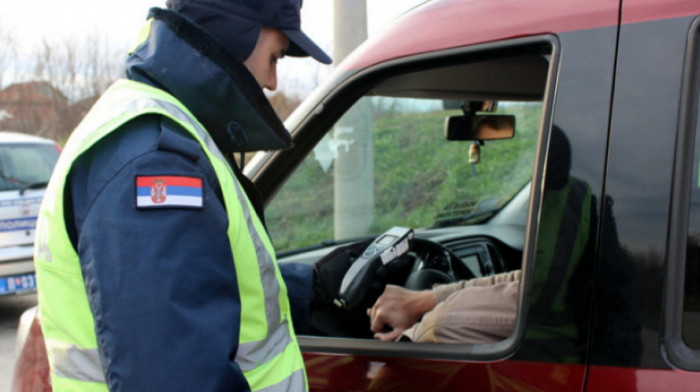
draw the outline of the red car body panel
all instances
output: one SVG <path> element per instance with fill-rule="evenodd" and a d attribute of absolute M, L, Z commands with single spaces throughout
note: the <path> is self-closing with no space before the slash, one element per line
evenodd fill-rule
<path fill-rule="evenodd" d="M 537 391 L 578 392 L 585 375 L 585 366 L 517 361 L 503 361 L 482 363 L 421 360 L 402 358 L 371 358 L 329 355 L 305 354 L 305 362 L 311 389 L 317 391 L 377 391 L 388 392 L 425 391 L 459 391 L 463 390 L 488 391 Z"/>
<path fill-rule="evenodd" d="M 615 0 L 592 0 L 588 1 L 566 0 L 561 1 L 539 0 L 522 1 L 518 0 L 492 1 L 484 0 L 451 0 L 427 4 L 412 11 L 391 25 L 381 34 L 369 39 L 350 55 L 339 67 L 344 70 L 358 70 L 389 60 L 417 54 L 519 37 L 590 29 L 617 25 L 619 20 L 619 2 Z M 665 1 L 663 7 L 659 7 L 659 2 L 652 0 L 625 0 L 625 10 L 622 16 L 622 23 L 633 23 L 691 15 L 697 12 L 697 2 L 690 0 L 677 0 Z M 446 30 L 455 34 L 445 34 Z"/>
<path fill-rule="evenodd" d="M 39 317 L 35 317 L 32 321 L 25 343 L 18 357 L 14 371 L 14 380 L 12 388 L 12 392 L 48 392 L 52 391 L 50 379 L 50 371 L 48 359 Z"/>
<path fill-rule="evenodd" d="M 592 391 L 600 391 L 613 390 L 617 392 L 644 392 L 667 391 L 680 392 L 697 390 L 700 383 L 700 373 L 694 372 L 687 372 L 679 370 L 641 369 L 617 367 L 591 366 L 589 370 L 589 374 L 587 378 L 587 388 Z"/>
<path fill-rule="evenodd" d="M 523 1 L 515 0 L 495 1 L 473 0 L 469 1 L 457 0 L 451 0 L 427 4 L 410 12 L 377 36 L 366 41 L 341 64 L 342 69 L 357 70 L 392 59 L 428 52 L 518 37 L 585 29 L 607 26 L 615 26 L 618 22 L 618 10 L 619 2 L 614 0 L 596 0 L 586 1 L 568 0 L 560 1 L 538 0 Z"/>
<path fill-rule="evenodd" d="M 304 355 L 311 389 L 317 391 L 384 391 L 388 392 L 421 391 L 459 391 L 466 390 L 499 392 L 503 391 L 524 392 L 580 392 L 580 386 L 586 376 L 587 391 L 646 392 L 671 391 L 675 392 L 696 391 L 700 382 L 700 373 L 677 370 L 642 369 L 620 367 L 590 366 L 587 378 L 585 366 L 553 363 L 543 363 L 519 361 L 505 361 L 482 363 L 435 361 L 408 359 L 367 358 L 338 355 L 308 354 Z"/>
<path fill-rule="evenodd" d="M 652 0 L 624 0 L 623 4 L 622 21 L 623 24 L 636 23 L 656 20 L 667 19 L 691 15 L 696 15 L 698 12 L 698 5 L 696 1 L 688 0 L 671 0 L 663 2 L 663 6 L 659 6 L 659 2 Z"/>

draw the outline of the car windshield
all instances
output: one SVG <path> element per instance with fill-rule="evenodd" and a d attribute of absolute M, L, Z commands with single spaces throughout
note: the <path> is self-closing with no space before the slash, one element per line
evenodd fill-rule
<path fill-rule="evenodd" d="M 17 190 L 46 186 L 59 155 L 59 151 L 54 145 L 46 143 L 10 143 L 8 144 L 0 144 L 0 191 Z"/>
<path fill-rule="evenodd" d="M 460 104 L 439 99 L 405 98 L 366 96 L 357 101 L 324 136 L 280 190 L 266 209 L 267 226 L 278 252 L 291 251 L 299 248 L 340 242 L 377 235 L 394 226 L 427 229 L 478 224 L 486 222 L 520 191 L 531 179 L 542 103 L 527 101 L 500 101 L 492 114 L 507 114 L 515 117 L 515 136 L 508 139 L 479 142 L 464 140 L 447 140 L 445 136 L 446 117 L 463 114 Z"/>

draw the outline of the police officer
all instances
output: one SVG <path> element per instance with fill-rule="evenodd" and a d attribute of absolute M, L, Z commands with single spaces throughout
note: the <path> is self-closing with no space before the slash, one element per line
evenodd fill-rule
<path fill-rule="evenodd" d="M 35 255 L 43 329 L 50 361 L 53 391 L 300 391 L 308 389 L 301 354 L 292 328 L 287 288 L 262 221 L 260 207 L 249 183 L 232 162 L 231 153 L 291 147 L 291 139 L 261 91 L 276 88 L 276 63 L 283 55 L 310 56 L 325 64 L 332 60 L 300 30 L 300 0 L 168 0 L 166 9 L 152 8 L 138 44 L 127 59 L 126 78 L 117 81 L 102 96 L 68 140 L 48 188 L 40 214 Z M 284 271 L 285 277 L 297 278 L 310 280 L 310 269 Z"/>

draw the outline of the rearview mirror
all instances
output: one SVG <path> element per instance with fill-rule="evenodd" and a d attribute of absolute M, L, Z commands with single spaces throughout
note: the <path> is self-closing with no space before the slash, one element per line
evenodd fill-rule
<path fill-rule="evenodd" d="M 513 138 L 515 131 L 515 116 L 511 115 L 498 115 L 488 114 L 490 115 L 451 116 L 447 117 L 445 123 L 445 129 L 446 139 L 452 141 L 496 140 Z"/>

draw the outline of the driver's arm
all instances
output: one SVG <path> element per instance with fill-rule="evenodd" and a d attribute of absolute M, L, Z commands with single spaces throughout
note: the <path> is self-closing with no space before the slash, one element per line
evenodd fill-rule
<path fill-rule="evenodd" d="M 448 336 L 444 340 L 458 340 L 463 338 L 472 343 L 476 341 L 483 343 L 489 338 L 480 334 L 482 327 L 488 330 L 491 325 L 495 331 L 489 333 L 499 339 L 504 330 L 509 334 L 515 319 L 518 288 L 521 274 L 520 270 L 436 286 L 432 290 L 416 291 L 407 290 L 397 286 L 388 285 L 382 295 L 368 312 L 371 319 L 371 329 L 376 339 L 387 341 L 396 340 L 401 334 L 415 341 L 437 341 L 445 332 Z M 490 304 L 483 314 L 479 304 Z M 458 329 L 455 335 L 449 331 L 454 328 Z M 458 337 L 451 338 L 451 334 Z"/>
<path fill-rule="evenodd" d="M 403 335 L 412 341 L 419 342 L 463 344 L 480 344 L 497 342 L 507 338 L 512 333 L 517 315 L 517 307 L 519 288 L 519 272 L 511 274 L 502 274 L 504 279 L 498 279 L 475 282 L 451 293 L 411 328 L 405 331 Z"/>
<path fill-rule="evenodd" d="M 386 341 L 390 341 L 394 340 L 400 336 L 402 332 L 411 327 L 420 320 L 423 315 L 433 309 L 438 303 L 435 293 L 431 290 L 415 291 L 405 289 L 398 286 L 391 285 L 387 285 L 383 293 L 366 313 L 370 316 L 371 324 L 370 329 L 374 334 L 374 338 Z M 385 330 L 388 326 L 389 330 Z"/>
<path fill-rule="evenodd" d="M 434 286 L 432 290 L 433 290 L 439 302 L 445 301 L 450 295 L 463 289 L 466 287 L 475 286 L 491 286 L 502 283 L 518 281 L 520 280 L 521 270 L 515 270 L 509 272 L 496 274 L 489 276 L 458 281 L 458 282 Z"/>

